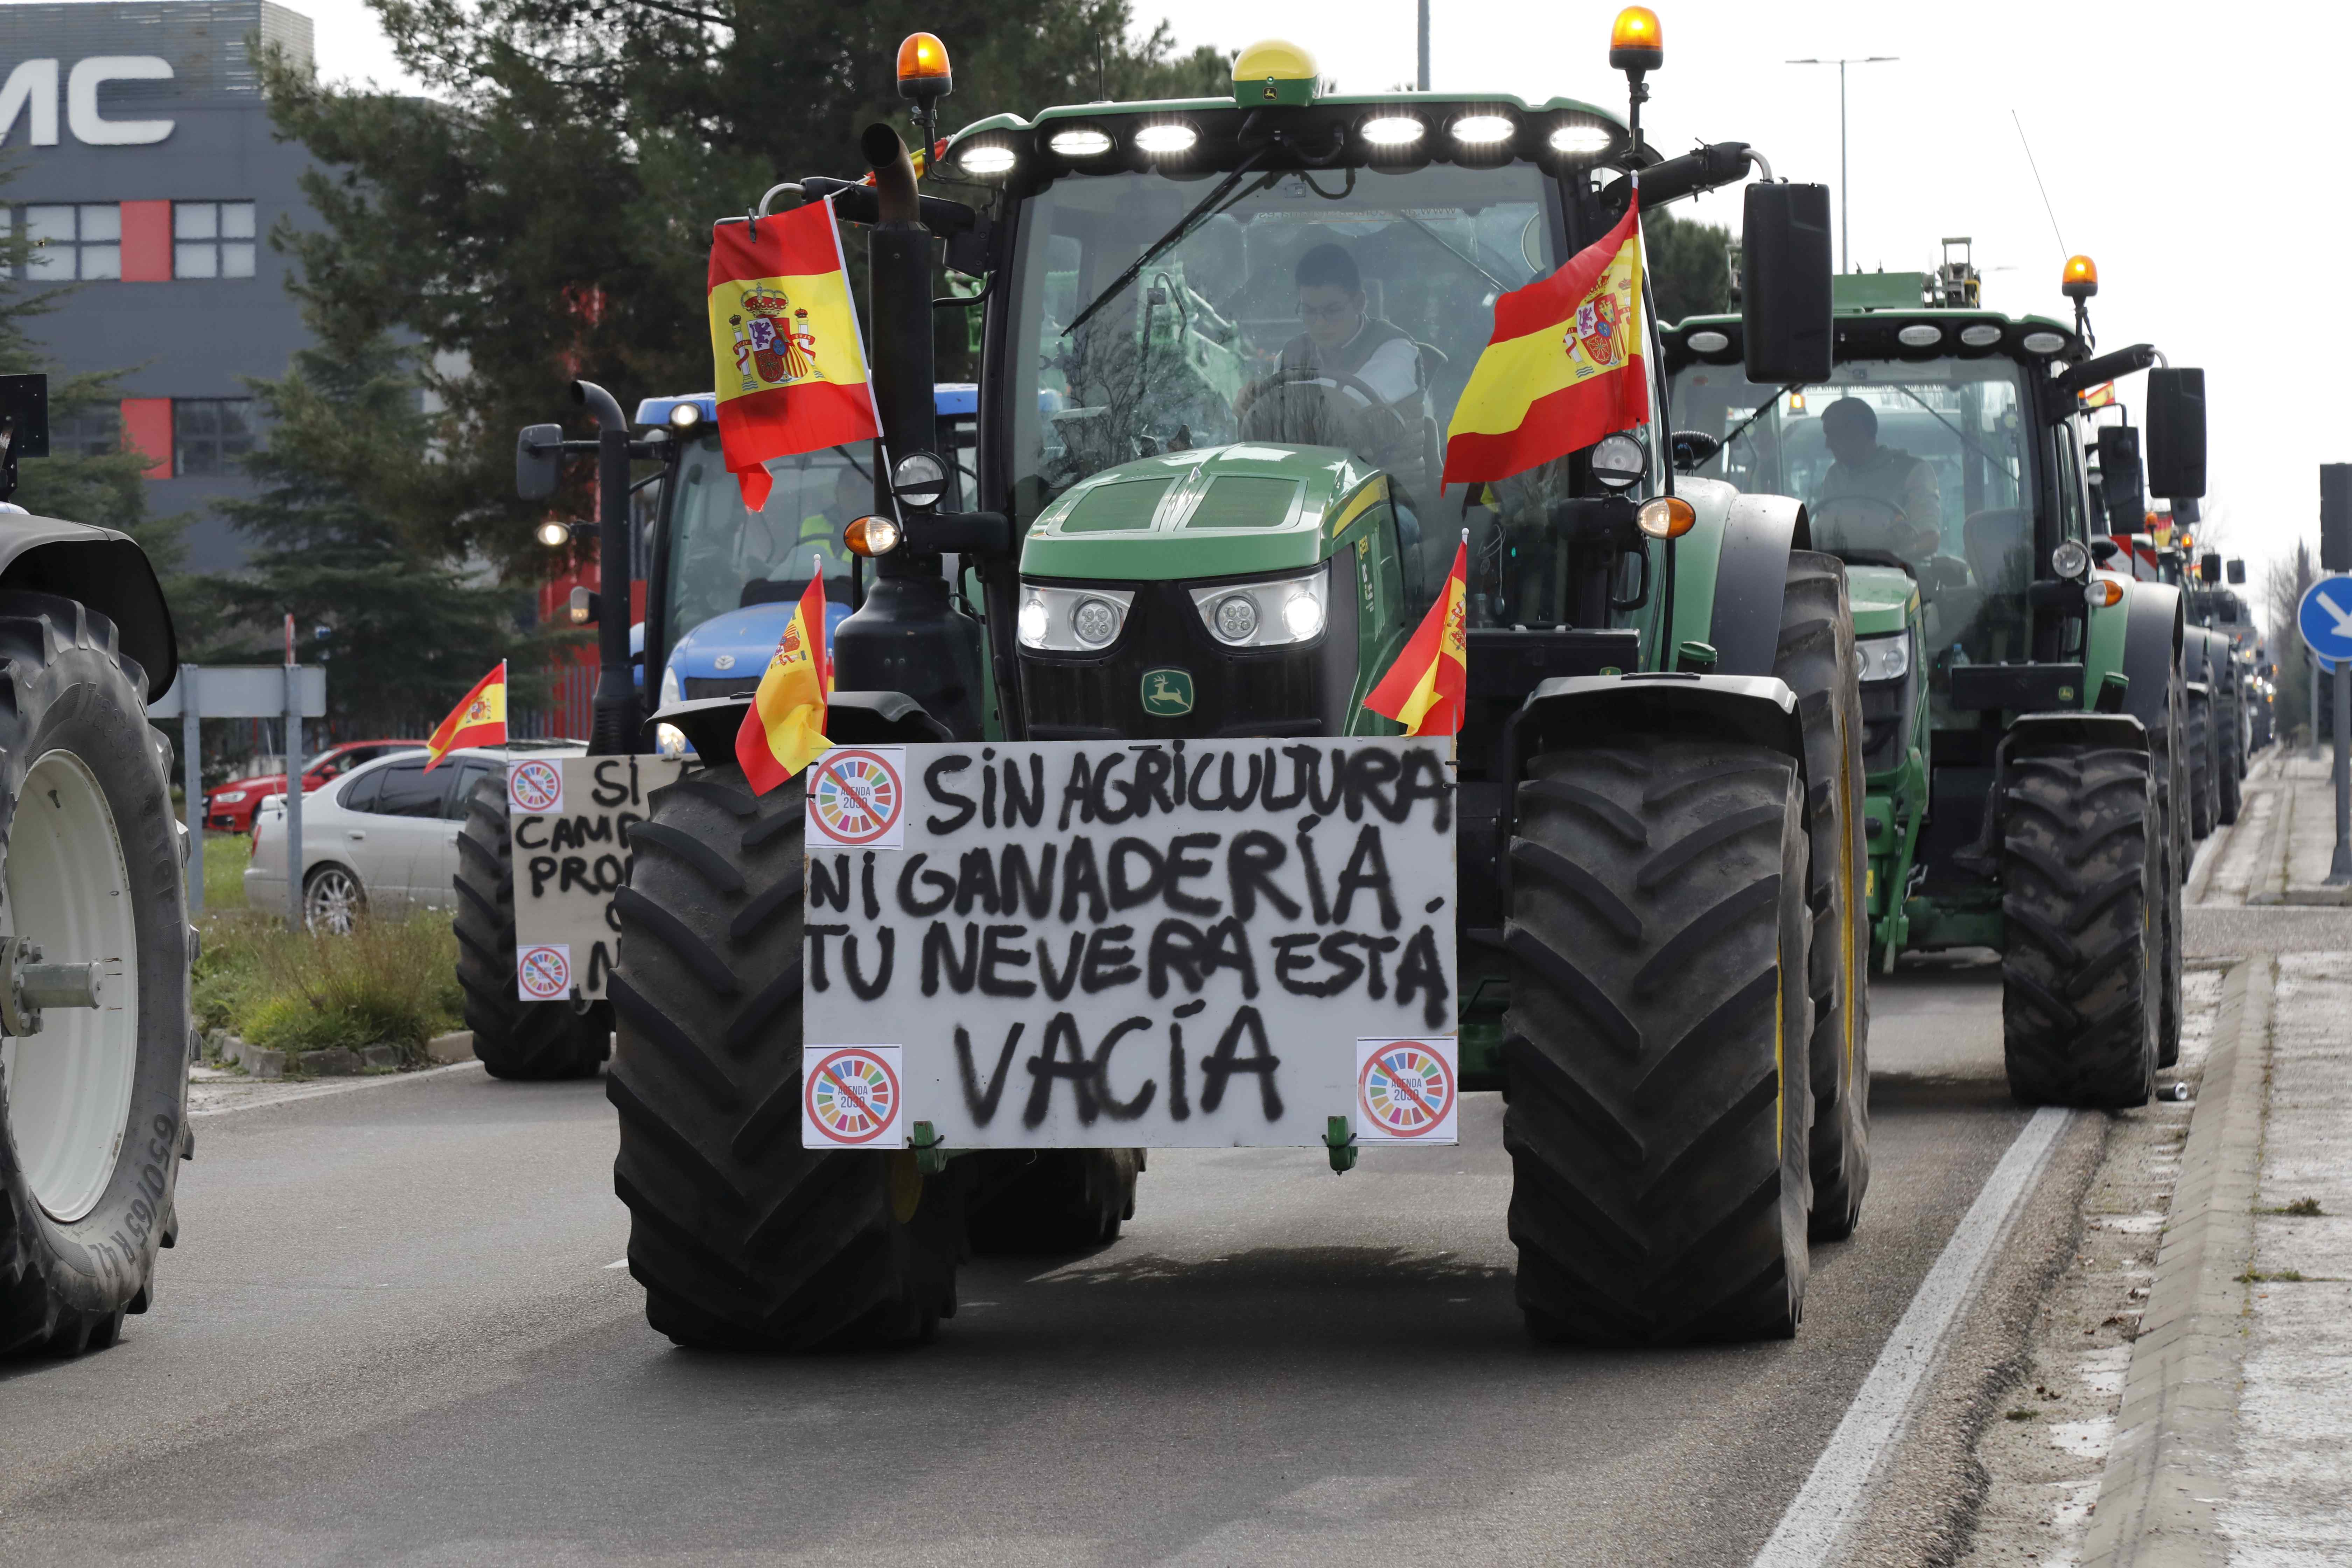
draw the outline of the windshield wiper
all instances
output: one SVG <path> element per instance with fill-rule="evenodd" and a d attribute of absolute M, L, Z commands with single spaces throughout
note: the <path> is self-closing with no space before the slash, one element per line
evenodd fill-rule
<path fill-rule="evenodd" d="M 1064 337 L 1073 333 L 1138 278 L 1142 272 L 1211 216 L 1256 164 L 1268 149 L 1262 148 L 1245 157 L 1236 168 L 1087 304 L 1063 331 Z M 1247 195 L 1265 188 L 1279 176 L 1268 172 Z"/>
<path fill-rule="evenodd" d="M 2009 461 L 1980 445 L 1928 404 L 1906 384 L 1894 382 L 1895 387 L 1927 412 L 1964 444 L 2000 469 L 2013 485 L 2018 481 L 2019 476 Z"/>
<path fill-rule="evenodd" d="M 1515 286 L 1508 284 L 1481 265 L 1473 256 L 1457 249 L 1434 227 L 1409 212 L 1399 211 L 1396 216 L 1429 237 L 1448 254 L 1478 275 L 1499 293 L 1510 291 Z"/>

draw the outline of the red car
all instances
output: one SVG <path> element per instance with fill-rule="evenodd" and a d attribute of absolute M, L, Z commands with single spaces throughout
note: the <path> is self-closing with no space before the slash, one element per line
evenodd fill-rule
<path fill-rule="evenodd" d="M 204 827 L 213 831 L 248 833 L 255 812 L 263 802 L 285 794 L 285 774 L 278 773 L 230 780 L 205 794 Z M 327 750 L 306 767 L 303 776 L 306 795 L 360 764 L 396 752 L 423 749 L 425 742 L 413 740 L 373 740 L 341 743 Z"/>

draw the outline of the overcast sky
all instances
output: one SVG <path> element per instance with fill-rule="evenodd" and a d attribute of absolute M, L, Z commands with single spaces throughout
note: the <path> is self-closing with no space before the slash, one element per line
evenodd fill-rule
<path fill-rule="evenodd" d="M 2206 368 L 2210 417 L 2208 510 L 2222 549 L 2248 558 L 2252 581 L 2300 534 L 2316 539 L 2317 463 L 2352 459 L 2352 380 L 2327 295 L 2352 260 L 2352 205 L 2339 200 L 2352 9 L 2317 5 L 2243 10 L 2158 1 L 2099 7 L 1983 0 L 1959 10 L 1826 0 L 1794 7 L 1686 0 L 1659 5 L 1667 55 L 1644 120 L 1652 142 L 1670 153 L 1701 139 L 1752 142 L 1783 177 L 1839 184 L 1837 70 L 1781 64 L 1789 57 L 1898 56 L 1849 70 L 1852 255 L 1859 268 L 1929 268 L 1944 236 L 1969 235 L 1990 308 L 2066 315 L 2057 281 L 2068 249 L 2091 254 L 2103 278 L 2092 321 L 2103 349 L 2151 341 L 2175 363 Z M 1605 65 L 1612 5 L 1493 0 L 1434 6 L 1433 86 L 1621 104 L 1623 83 Z M 1414 69 L 1414 0 L 1189 0 L 1174 16 L 1179 39 L 1228 50 L 1269 35 L 1303 43 L 1347 91 L 1410 84 Z M 316 19 L 319 64 L 326 76 L 399 79 L 372 15 L 360 0 L 290 0 Z M 1730 191 L 1678 210 L 1736 226 L 1739 202 Z M 2046 184 L 2063 247 L 2021 146 L 2020 121 Z M 2142 376 L 2124 385 L 2136 424 Z"/>

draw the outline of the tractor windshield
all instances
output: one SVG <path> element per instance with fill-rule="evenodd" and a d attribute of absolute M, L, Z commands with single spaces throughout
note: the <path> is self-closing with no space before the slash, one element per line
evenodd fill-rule
<path fill-rule="evenodd" d="M 1342 168 L 1249 174 L 1122 289 L 1111 286 L 1225 178 L 1129 173 L 1060 179 L 1028 203 L 1022 221 L 1009 384 L 1038 394 L 1013 398 L 1011 470 L 1015 507 L 1024 522 L 1058 492 L 1097 471 L 1157 453 L 1237 442 L 1344 447 L 1389 474 L 1402 510 L 1449 560 L 1463 516 L 1437 520 L 1444 434 L 1465 381 L 1491 331 L 1496 297 L 1558 267 L 1567 237 L 1555 182 L 1523 163 L 1485 170 L 1437 165 L 1404 172 Z"/>
<path fill-rule="evenodd" d="M 1738 364 L 1692 363 L 1674 374 L 1669 395 L 1672 425 L 1722 438 L 1725 446 L 1699 471 L 1750 491 L 1792 495 L 1808 504 L 1814 543 L 1858 563 L 1900 566 L 1936 583 L 1933 647 L 1958 646 L 1977 661 L 2021 658 L 2026 590 L 2033 576 L 2034 440 L 2019 365 L 2009 358 L 1987 357 L 1841 362 L 1831 382 L 1787 393 L 1748 382 Z"/>
<path fill-rule="evenodd" d="M 744 506 L 737 479 L 726 470 L 716 437 L 696 442 L 680 459 L 668 536 L 667 634 L 671 643 L 718 614 L 761 603 L 798 598 L 815 571 L 824 573 L 828 601 L 845 604 L 850 595 L 849 562 L 841 539 L 845 523 L 872 510 L 871 459 L 866 443 L 774 459 L 769 465 L 773 487 L 763 510 L 753 512 Z"/>

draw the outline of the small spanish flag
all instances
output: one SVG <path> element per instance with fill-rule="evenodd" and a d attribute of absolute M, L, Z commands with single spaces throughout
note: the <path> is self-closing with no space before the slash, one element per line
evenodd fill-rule
<path fill-rule="evenodd" d="M 490 672 L 484 676 L 437 726 L 425 744 L 429 759 L 425 771 L 429 772 L 450 752 L 467 746 L 507 744 L 508 738 L 506 700 L 507 686 L 507 662 L 503 660 Z"/>
<path fill-rule="evenodd" d="M 713 350 L 717 420 L 726 468 L 737 477 L 746 507 L 762 510 L 772 486 L 766 460 L 873 438 L 879 422 L 829 197 L 782 215 L 715 225 L 708 274 L 708 311 Z"/>
<path fill-rule="evenodd" d="M 1600 240 L 1574 256 L 1552 275 L 1498 297 L 1492 336 L 1458 401 L 1449 430 L 1442 484 L 1498 480 L 1590 446 L 1605 436 L 1646 422 L 1650 414 L 1643 357 L 1642 246 L 1636 190 L 1623 218 Z"/>
<path fill-rule="evenodd" d="M 814 575 L 798 603 L 735 738 L 736 755 L 755 795 L 764 795 L 798 773 L 833 744 L 823 732 L 833 676 L 824 641 L 825 605 L 822 575 Z"/>
<path fill-rule="evenodd" d="M 1391 668 L 1364 700 L 1366 708 L 1403 724 L 1408 734 L 1457 733 L 1462 726 L 1466 683 L 1466 532 L 1442 594 Z"/>

